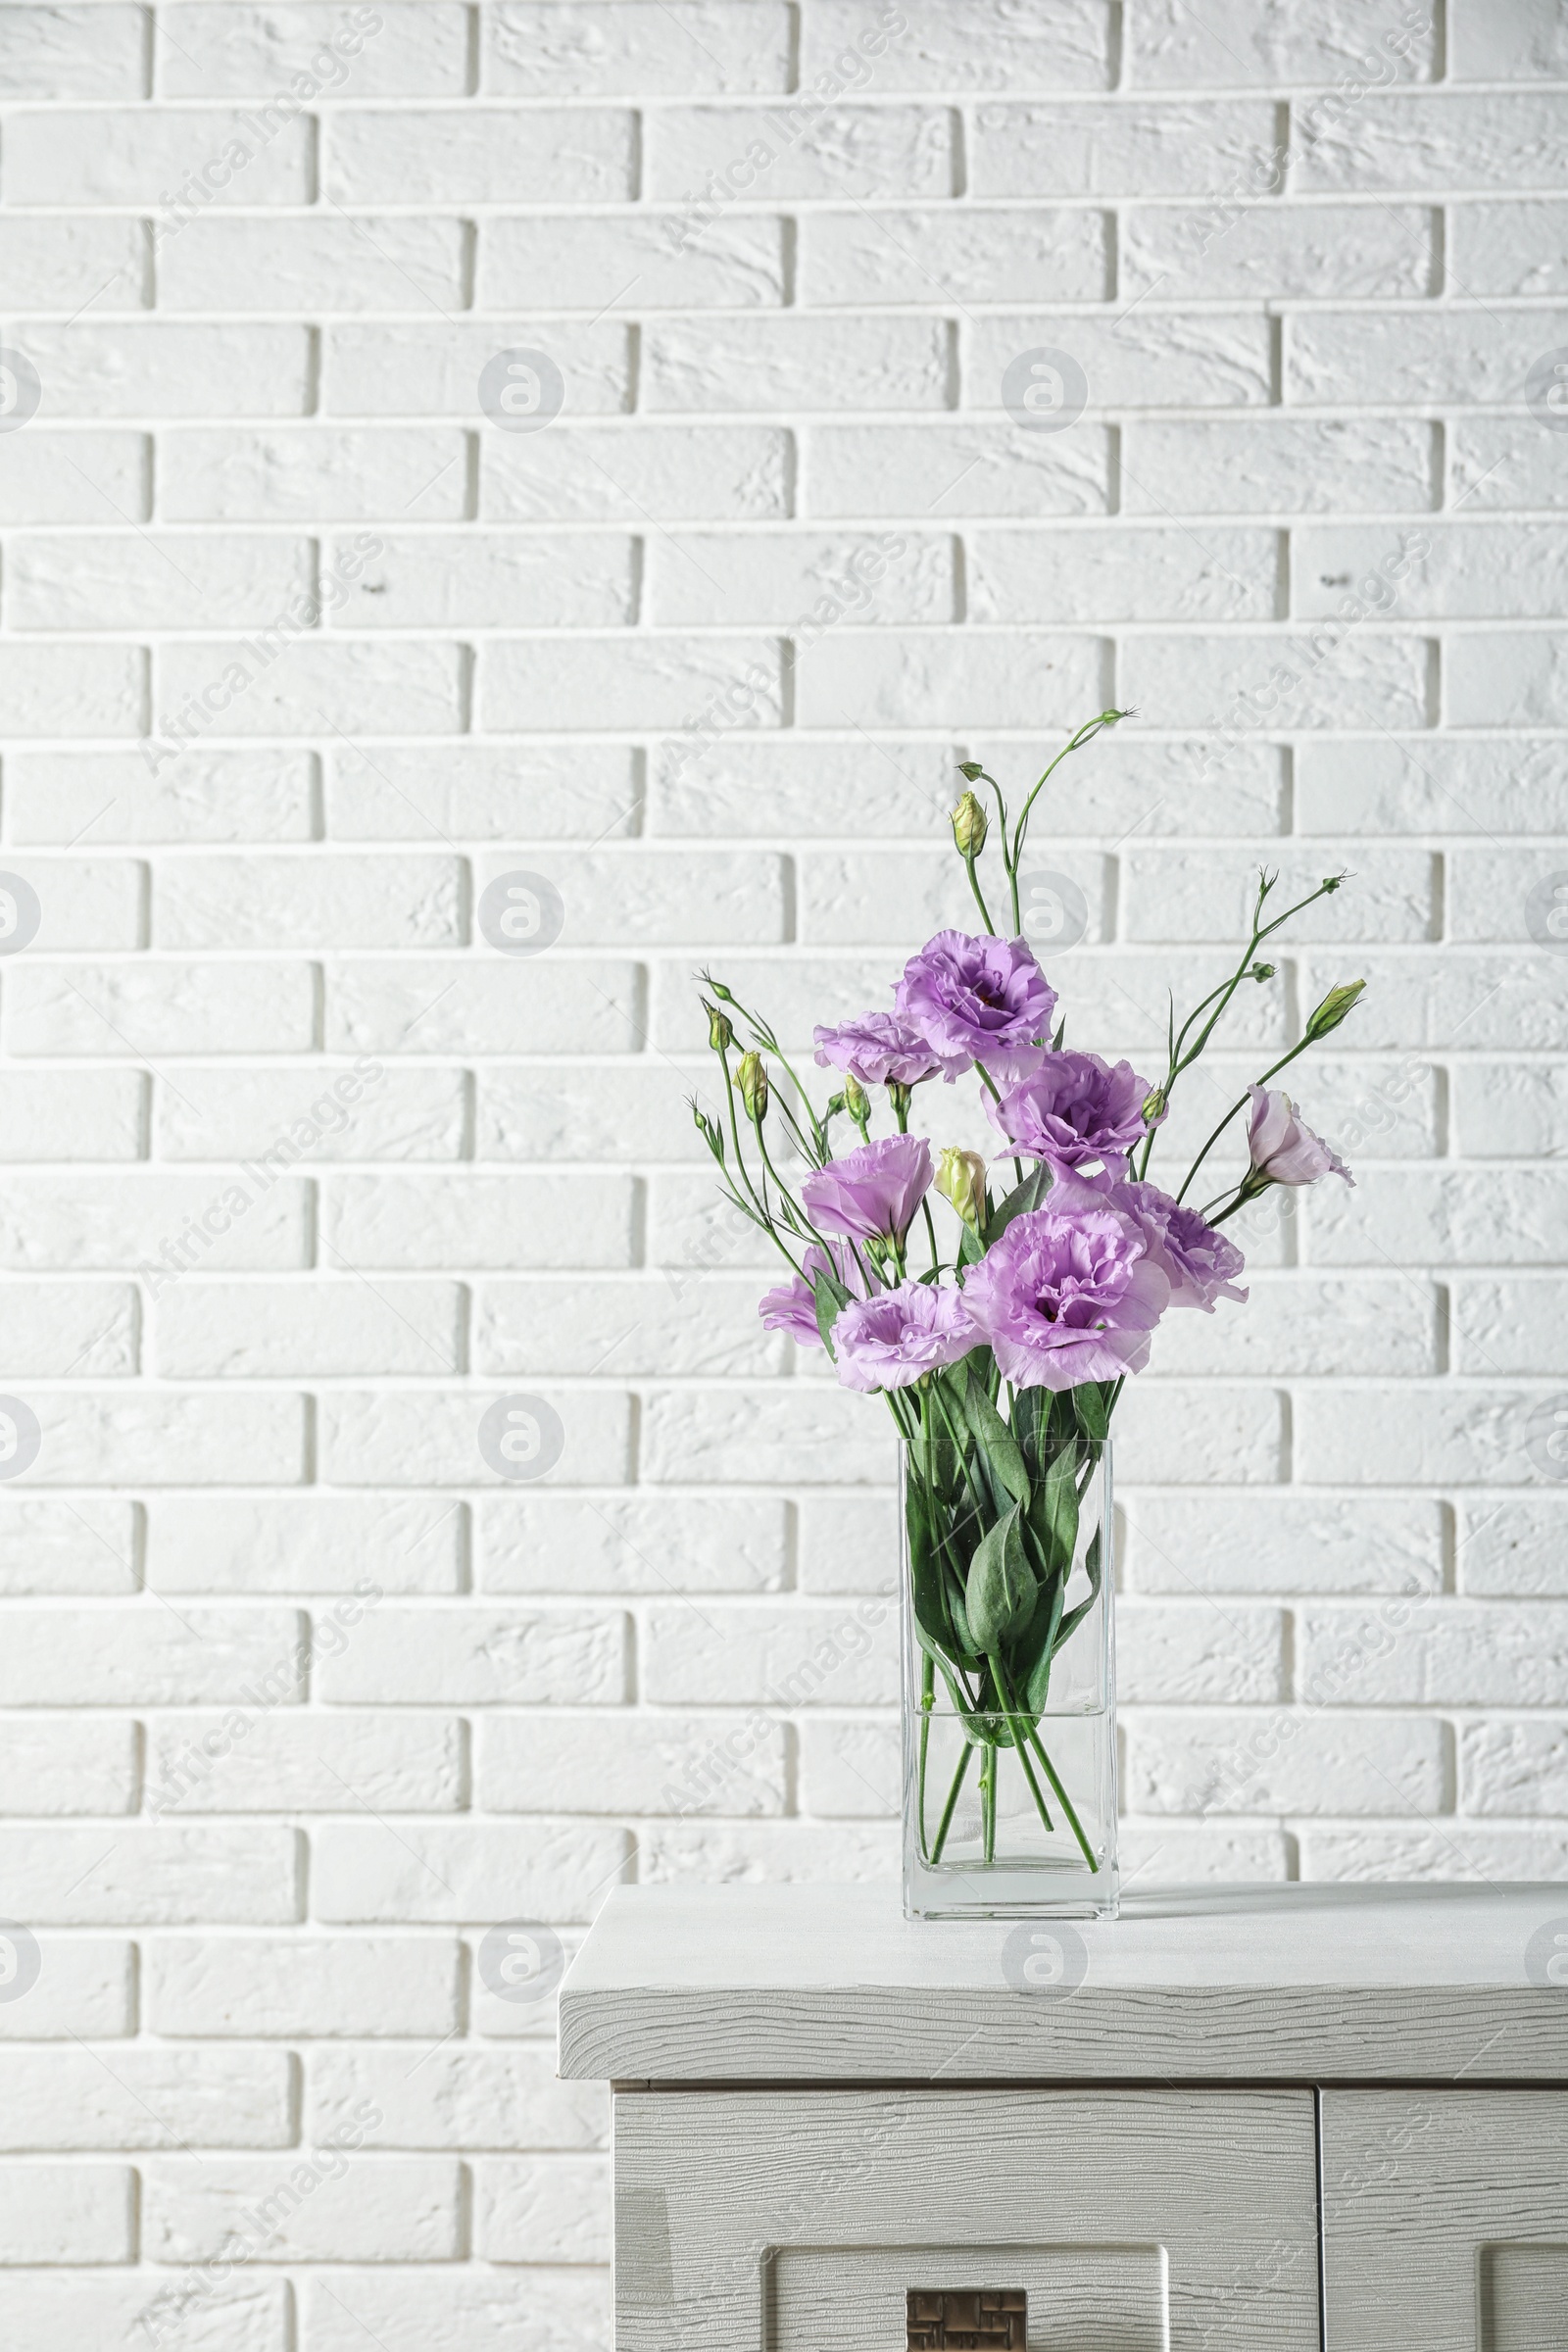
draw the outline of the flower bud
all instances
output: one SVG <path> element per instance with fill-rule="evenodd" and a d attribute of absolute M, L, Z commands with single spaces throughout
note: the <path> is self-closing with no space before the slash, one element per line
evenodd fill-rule
<path fill-rule="evenodd" d="M 951 1203 L 962 1221 L 973 1230 L 978 1230 L 985 1208 L 986 1169 L 984 1160 L 978 1153 L 951 1146 L 940 1152 L 934 1186 Z"/>
<path fill-rule="evenodd" d="M 732 992 L 724 985 L 713 979 L 710 974 L 705 971 L 702 976 L 712 991 L 713 995 L 725 1004 L 734 1003 Z"/>
<path fill-rule="evenodd" d="M 844 1090 L 844 1102 L 850 1116 L 862 1127 L 868 1122 L 870 1113 L 870 1102 L 863 1089 L 853 1073 L 847 1073 Z"/>
<path fill-rule="evenodd" d="M 1332 989 L 1310 1014 L 1305 1025 L 1304 1036 L 1307 1041 L 1316 1042 L 1329 1034 L 1340 1025 L 1356 1003 L 1366 984 L 1363 978 L 1350 983 L 1340 985 Z"/>
<path fill-rule="evenodd" d="M 768 1079 L 760 1054 L 754 1050 L 746 1054 L 737 1066 L 736 1081 L 749 1118 L 757 1125 L 766 1116 L 769 1097 Z"/>
<path fill-rule="evenodd" d="M 978 857 L 984 848 L 988 830 L 988 820 L 985 810 L 972 791 L 965 791 L 951 813 L 951 820 L 956 846 L 966 859 Z"/>
<path fill-rule="evenodd" d="M 1259 983 L 1265 982 L 1275 977 L 1277 967 L 1273 964 L 1255 960 L 1249 968 L 1247 976 Z"/>
<path fill-rule="evenodd" d="M 733 1028 L 727 1016 L 716 1006 L 703 1000 L 710 1021 L 710 1045 L 714 1051 L 724 1052 L 733 1044 Z"/>
<path fill-rule="evenodd" d="M 710 1120 L 696 1102 L 692 1099 L 691 1107 L 695 1124 L 712 1155 L 721 1162 L 724 1157 L 724 1144 L 722 1132 L 714 1121 Z"/>
<path fill-rule="evenodd" d="M 957 762 L 957 770 L 968 782 L 972 783 L 980 779 L 985 772 L 981 763 L 974 761 Z"/>
<path fill-rule="evenodd" d="M 1146 1097 L 1141 1106 L 1141 1115 L 1147 1126 L 1152 1127 L 1164 1117 L 1168 1104 L 1164 1088 L 1156 1085 Z"/>

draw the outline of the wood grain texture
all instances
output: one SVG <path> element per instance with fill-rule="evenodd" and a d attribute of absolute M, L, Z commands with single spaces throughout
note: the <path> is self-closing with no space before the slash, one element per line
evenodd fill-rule
<path fill-rule="evenodd" d="M 886 2352 L 902 2342 L 907 2286 L 1023 2283 L 1030 2291 L 1030 2352 L 1318 2352 L 1318 2289 L 1314 2113 L 1308 2092 L 624 2091 L 615 2098 L 616 2352 L 737 2352 L 756 2345 L 768 2352 Z"/>
<path fill-rule="evenodd" d="M 880 1886 L 689 1886 L 617 1889 L 602 1912 L 561 1988 L 562 2075 L 651 2082 L 1388 2081 L 1568 2082 L 1568 1996 L 1529 1981 L 1525 1955 L 1535 1932 L 1568 1910 L 1563 1886 L 1288 1886 L 1164 1890 L 1107 1923 L 918 1924 L 902 1919 L 896 1890 Z M 1032 1926 L 1078 1939 L 1082 1981 L 1030 1991 L 1020 1969 Z"/>
<path fill-rule="evenodd" d="M 1568 2094 L 1541 2090 L 1497 2091 L 1466 2088 L 1438 2091 L 1328 2091 L 1323 2100 L 1324 2256 L 1329 2352 L 1391 2352 L 1395 2346 L 1419 2346 L 1422 2352 L 1568 2352 Z"/>

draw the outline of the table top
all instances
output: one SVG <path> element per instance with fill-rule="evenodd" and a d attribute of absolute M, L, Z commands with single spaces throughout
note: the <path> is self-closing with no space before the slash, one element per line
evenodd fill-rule
<path fill-rule="evenodd" d="M 1117 1922 L 908 1923 L 896 1886 L 859 1884 L 636 1886 L 612 1893 L 566 1976 L 560 1996 L 561 2074 L 632 2082 L 1189 2081 L 1568 2082 L 1568 1885 L 1362 1884 L 1206 1886 L 1127 1896 Z"/>

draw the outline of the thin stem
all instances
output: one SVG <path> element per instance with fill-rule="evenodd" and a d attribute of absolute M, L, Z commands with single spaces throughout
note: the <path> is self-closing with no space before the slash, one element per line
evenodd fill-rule
<path fill-rule="evenodd" d="M 997 928 L 987 906 L 978 880 L 974 855 L 970 853 L 963 856 L 971 889 L 984 921 L 988 934 L 995 935 Z"/>
<path fill-rule="evenodd" d="M 961 1786 L 974 1751 L 973 1743 L 965 1739 L 961 1755 L 950 1788 L 930 1857 L 933 1866 L 940 1861 Z"/>
<path fill-rule="evenodd" d="M 1019 1728 L 1020 1714 L 1012 1689 L 1002 1668 L 999 1657 L 993 1653 L 988 1653 L 988 1661 L 999 1690 L 1004 1698 L 1009 1733 L 1040 1816 L 1048 1833 L 1054 1835 L 1054 1825 L 1044 1801 L 1029 1759 L 1025 1737 Z"/>
<path fill-rule="evenodd" d="M 922 1651 L 921 1718 L 919 1740 L 918 1768 L 918 1829 L 921 1856 L 926 1859 L 927 1849 L 925 1825 L 927 1767 L 931 1713 L 934 1705 L 935 1666 L 929 1652 Z"/>
<path fill-rule="evenodd" d="M 981 1779 L 982 1804 L 983 1862 L 988 1865 L 995 1862 L 996 1831 L 996 1777 L 998 1748 L 988 1741 L 985 1745 L 985 1760 Z"/>
<path fill-rule="evenodd" d="M 1031 1743 L 1071 1827 L 1092 1873 L 1098 1874 L 1099 1867 L 1076 1813 L 1066 1792 L 1039 1739 L 1036 1728 L 1030 1724 L 1028 1735 Z"/>

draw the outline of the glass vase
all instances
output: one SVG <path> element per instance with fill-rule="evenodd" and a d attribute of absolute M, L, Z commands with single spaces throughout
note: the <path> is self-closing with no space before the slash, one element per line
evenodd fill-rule
<path fill-rule="evenodd" d="M 961 1569 L 972 1558 L 981 1513 L 964 1489 L 945 1493 L 935 1464 L 901 1446 L 904 1861 L 905 1910 L 909 1918 L 1115 1917 L 1118 1901 L 1110 1445 L 1079 1435 L 1030 1457 L 1061 1505 L 1055 1515 L 1056 1555 L 1031 1544 L 1037 1588 L 1034 1609 L 986 1654 L 963 1621 Z M 959 1596 L 934 1637 L 931 1553 Z"/>

